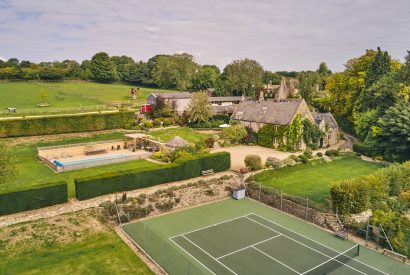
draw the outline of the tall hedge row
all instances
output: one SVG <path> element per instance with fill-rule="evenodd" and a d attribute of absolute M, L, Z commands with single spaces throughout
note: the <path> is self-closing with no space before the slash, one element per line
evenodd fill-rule
<path fill-rule="evenodd" d="M 39 135 L 56 134 L 76 132 L 96 131 L 119 128 L 123 128 L 130 123 L 130 122 L 134 117 L 134 112 L 117 112 L 113 113 L 92 114 L 76 115 L 66 115 L 49 117 L 31 118 L 25 118 L 9 120 L 4 120 L 0 121 L 0 137 L 9 137 L 24 136 Z"/>
<path fill-rule="evenodd" d="M 177 161 L 170 165 L 164 166 L 160 166 L 137 171 L 133 170 L 102 174 L 97 176 L 77 179 L 75 179 L 76 197 L 79 201 L 111 193 L 126 191 L 147 187 L 169 182 L 184 180 L 195 177 L 200 176 L 202 171 L 212 169 L 216 172 L 224 171 L 230 168 L 230 154 L 225 152 L 219 152 L 221 153 L 201 155 L 184 160 Z"/>
<path fill-rule="evenodd" d="M 44 186 L 22 191 L 6 193 L 0 194 L 0 215 L 6 215 L 40 208 L 50 206 L 67 202 L 68 194 L 67 187 L 67 183 L 63 182 L 59 182 L 52 185 Z"/>

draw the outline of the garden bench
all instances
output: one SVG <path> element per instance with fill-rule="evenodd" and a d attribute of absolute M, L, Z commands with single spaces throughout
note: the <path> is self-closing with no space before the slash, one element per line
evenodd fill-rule
<path fill-rule="evenodd" d="M 205 176 L 209 175 L 214 174 L 214 173 L 213 169 L 209 169 L 211 170 L 206 170 L 202 171 L 202 175 Z"/>

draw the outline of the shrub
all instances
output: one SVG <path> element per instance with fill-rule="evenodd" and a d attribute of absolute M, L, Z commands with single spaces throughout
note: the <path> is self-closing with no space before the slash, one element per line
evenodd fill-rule
<path fill-rule="evenodd" d="M 237 144 L 242 143 L 244 138 L 247 136 L 247 132 L 243 125 L 239 124 L 235 125 L 233 125 L 229 127 L 225 128 L 221 131 L 221 138 L 230 140 L 232 142 L 230 143 Z"/>
<path fill-rule="evenodd" d="M 59 182 L 51 185 L 41 186 L 27 190 L 7 193 L 0 194 L 0 215 L 6 215 L 30 210 L 63 203 L 67 203 L 67 184 L 64 182 Z"/>
<path fill-rule="evenodd" d="M 312 151 L 308 149 L 307 150 L 303 152 L 303 156 L 304 156 L 308 159 L 312 159 L 313 157 Z"/>
<path fill-rule="evenodd" d="M 262 167 L 262 161 L 260 156 L 256 155 L 247 155 L 244 160 L 246 167 L 247 167 L 252 171 L 256 171 L 261 169 Z"/>
<path fill-rule="evenodd" d="M 316 155 L 321 158 L 322 156 L 323 158 L 323 153 L 319 152 L 316 154 Z"/>
<path fill-rule="evenodd" d="M 241 167 L 243 168 L 240 168 L 240 172 L 241 174 L 245 174 L 249 172 L 249 169 L 245 167 Z"/>
<path fill-rule="evenodd" d="M 122 128 L 130 126 L 132 121 L 135 120 L 133 112 L 118 112 L 114 113 L 96 114 L 74 115 L 69 116 L 65 115 L 49 117 L 31 118 L 25 118 L 10 120 L 4 120 L 0 121 L 0 137 L 13 137 L 22 136 L 43 135 L 67 133 L 78 132 L 83 132 L 103 130 Z"/>
<path fill-rule="evenodd" d="M 139 204 L 141 205 L 145 203 L 147 195 L 146 197 L 146 194 L 143 193 L 141 194 L 136 198 L 138 203 Z"/>
<path fill-rule="evenodd" d="M 265 164 L 266 167 L 278 168 L 282 168 L 284 166 L 283 161 L 277 158 L 273 157 L 268 157 Z"/>
<path fill-rule="evenodd" d="M 296 162 L 299 162 L 300 160 L 298 156 L 291 154 L 293 155 L 291 155 L 288 157 L 292 159 Z"/>
<path fill-rule="evenodd" d="M 75 179 L 76 194 L 77 200 L 83 200 L 111 193 L 126 191 L 152 186 L 164 183 L 178 181 L 200 176 L 202 171 L 212 169 L 216 172 L 224 171 L 230 168 L 230 154 L 226 152 L 198 155 L 185 160 L 178 160 L 170 165 L 147 168 L 139 170 L 131 170 L 106 173 L 91 177 Z"/>
<path fill-rule="evenodd" d="M 340 155 L 339 151 L 334 149 L 330 149 L 326 151 L 325 154 L 326 156 L 331 157 L 336 157 Z"/>
<path fill-rule="evenodd" d="M 289 157 L 287 158 L 283 161 L 283 163 L 285 166 L 289 166 L 291 167 L 296 165 L 296 161 L 293 159 Z"/>
<path fill-rule="evenodd" d="M 212 137 L 209 138 L 205 140 L 205 144 L 207 148 L 213 148 L 215 141 L 216 140 Z"/>
<path fill-rule="evenodd" d="M 300 155 L 299 158 L 302 163 L 309 163 L 310 162 L 307 156 L 303 154 L 304 155 Z"/>

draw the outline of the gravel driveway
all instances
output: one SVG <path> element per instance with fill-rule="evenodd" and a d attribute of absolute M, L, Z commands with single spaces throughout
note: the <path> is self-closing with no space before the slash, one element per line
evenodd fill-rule
<path fill-rule="evenodd" d="M 296 153 L 282 152 L 274 149 L 257 146 L 238 145 L 238 146 L 220 148 L 211 150 L 212 153 L 217 152 L 225 151 L 231 153 L 231 169 L 238 171 L 241 167 L 245 167 L 244 159 L 246 155 L 252 154 L 259 155 L 262 159 L 263 165 L 268 157 L 274 157 L 278 158 L 282 160 L 286 158 L 290 155 Z"/>

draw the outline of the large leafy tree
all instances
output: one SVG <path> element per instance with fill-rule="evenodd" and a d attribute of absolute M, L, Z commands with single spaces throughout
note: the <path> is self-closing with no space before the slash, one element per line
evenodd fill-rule
<path fill-rule="evenodd" d="M 280 83 L 282 76 L 277 73 L 269 71 L 264 71 L 262 78 L 262 82 L 265 84 L 269 83 L 270 81 L 273 84 L 280 84 Z"/>
<path fill-rule="evenodd" d="M 195 75 L 193 79 L 193 89 L 198 91 L 200 90 L 204 90 L 210 88 L 214 88 L 216 84 L 219 77 L 219 70 L 217 67 L 213 66 L 203 66 Z"/>
<path fill-rule="evenodd" d="M 141 61 L 138 62 L 133 64 L 126 64 L 124 67 L 126 72 L 124 77 L 124 81 L 137 84 L 144 85 L 151 85 L 152 83 L 151 77 L 151 73 L 149 69 L 148 63 Z"/>
<path fill-rule="evenodd" d="M 382 145 L 385 151 L 385 155 L 390 159 L 401 161 L 408 159 L 410 159 L 410 102 L 401 102 L 396 105 L 389 108 L 386 112 L 384 116 L 379 120 L 378 127 L 380 127 L 380 131 L 376 128 L 374 129 L 375 135 L 379 134 L 379 137 L 382 141 Z"/>
<path fill-rule="evenodd" d="M 383 75 L 387 74 L 390 70 L 391 63 L 391 59 L 387 52 L 388 51 L 381 51 L 380 47 L 377 47 L 377 52 L 374 59 L 369 65 L 366 71 L 365 78 L 365 87 L 368 88 L 373 84 L 379 80 Z"/>
<path fill-rule="evenodd" d="M 208 121 L 211 118 L 212 114 L 212 110 L 209 103 L 207 94 L 202 92 L 196 92 L 198 93 L 193 93 L 191 101 L 188 110 L 188 118 L 191 123 L 199 123 Z"/>
<path fill-rule="evenodd" d="M 91 76 L 93 80 L 101 82 L 112 82 L 117 80 L 118 76 L 116 68 L 114 63 L 110 58 L 108 54 L 103 52 L 101 52 L 94 55 L 91 60 L 89 68 L 91 72 Z"/>
<path fill-rule="evenodd" d="M 305 99 L 308 104 L 312 104 L 314 98 L 318 97 L 318 94 L 319 88 L 321 84 L 321 77 L 319 73 L 310 71 L 304 71 L 299 73 L 298 77 L 299 83 L 299 92 L 301 96 Z"/>
<path fill-rule="evenodd" d="M 236 60 L 229 64 L 225 67 L 222 76 L 225 83 L 225 88 L 228 93 L 232 95 L 240 95 L 244 94 L 249 95 L 253 95 L 255 87 L 262 84 L 262 79 L 264 71 L 263 68 L 257 61 L 249 59 L 242 60 Z"/>
<path fill-rule="evenodd" d="M 192 83 L 194 76 L 197 71 L 199 66 L 194 61 L 193 56 L 185 53 L 181 54 L 176 54 L 171 56 L 163 55 L 156 57 L 154 63 L 154 67 L 152 73 L 153 78 L 154 82 L 158 87 L 165 88 L 175 88 L 179 90 L 184 90 L 188 89 L 192 87 Z"/>
<path fill-rule="evenodd" d="M 110 59 L 115 65 L 116 70 L 118 74 L 119 79 L 122 81 L 126 81 L 128 71 L 127 69 L 127 65 L 130 65 L 135 64 L 135 61 L 130 57 L 123 55 L 121 56 L 112 56 Z"/>

